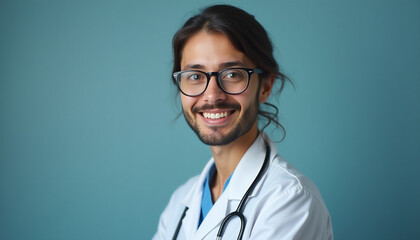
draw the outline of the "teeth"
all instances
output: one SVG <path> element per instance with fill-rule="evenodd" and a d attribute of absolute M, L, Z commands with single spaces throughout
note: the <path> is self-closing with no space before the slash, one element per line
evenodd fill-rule
<path fill-rule="evenodd" d="M 225 117 L 227 117 L 228 113 L 227 112 L 219 113 L 208 113 L 204 112 L 203 115 L 205 118 L 214 119 L 219 119 Z"/>

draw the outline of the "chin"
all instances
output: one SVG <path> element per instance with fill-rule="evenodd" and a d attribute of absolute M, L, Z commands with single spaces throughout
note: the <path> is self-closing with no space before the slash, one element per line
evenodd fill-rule
<path fill-rule="evenodd" d="M 204 133 L 197 129 L 193 129 L 201 141 L 205 144 L 211 146 L 219 146 L 226 145 L 236 140 L 240 137 L 245 134 L 239 127 L 235 127 L 237 128 L 233 128 L 230 132 L 224 134 L 219 131 L 222 129 L 218 128 L 212 129 L 210 133 Z"/>
<path fill-rule="evenodd" d="M 205 144 L 211 146 L 219 146 L 226 145 L 230 143 L 236 139 L 230 139 L 222 137 L 218 137 L 205 135 L 205 136 L 198 135 L 199 139 Z"/>

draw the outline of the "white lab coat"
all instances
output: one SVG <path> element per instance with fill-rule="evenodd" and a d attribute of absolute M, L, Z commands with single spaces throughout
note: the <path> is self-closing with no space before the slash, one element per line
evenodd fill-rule
<path fill-rule="evenodd" d="M 214 162 L 212 158 L 207 164 L 200 175 L 192 178 L 175 191 L 160 218 L 158 230 L 153 239 L 171 240 L 186 205 L 189 209 L 183 220 L 181 229 L 177 239 L 199 240 L 204 239 L 215 239 L 221 222 L 226 215 L 235 210 L 241 199 L 257 175 L 264 161 L 266 150 L 264 138 L 271 148 L 270 161 L 268 168 L 245 204 L 243 212 L 246 222 L 243 239 L 269 240 L 274 239 L 293 239 L 328 240 L 333 239 L 332 227 L 328 211 L 316 186 L 277 154 L 277 148 L 265 134 L 261 133 L 253 144 L 244 155 L 234 172 L 229 184 L 198 228 L 198 224 L 201 208 L 203 186 L 207 173 Z M 222 239 L 236 239 L 240 228 L 240 221 L 235 217 L 226 226 Z"/>

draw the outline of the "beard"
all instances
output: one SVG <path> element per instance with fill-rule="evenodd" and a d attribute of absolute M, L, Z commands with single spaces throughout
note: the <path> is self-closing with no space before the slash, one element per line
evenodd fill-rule
<path fill-rule="evenodd" d="M 237 124 L 226 134 L 222 134 L 218 129 L 222 127 L 209 127 L 211 132 L 207 133 L 202 132 L 196 121 L 194 122 L 192 116 L 187 113 L 183 110 L 183 114 L 185 119 L 188 124 L 198 137 L 203 143 L 211 146 L 215 146 L 226 145 L 234 141 L 248 132 L 252 127 L 257 119 L 258 109 L 258 101 L 257 99 L 245 109 L 242 111 L 244 111 L 241 118 Z M 237 111 L 241 110 L 241 106 L 239 104 L 235 104 L 219 103 L 221 104 L 210 105 L 206 105 L 199 108 L 196 107 L 192 109 L 192 114 L 196 114 L 200 111 L 211 109 L 233 109 Z"/>

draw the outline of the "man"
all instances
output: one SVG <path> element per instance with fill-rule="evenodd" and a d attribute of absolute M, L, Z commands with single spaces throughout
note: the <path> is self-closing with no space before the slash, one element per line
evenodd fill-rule
<path fill-rule="evenodd" d="M 273 48 L 265 30 L 252 16 L 240 9 L 226 5 L 215 5 L 205 9 L 199 14 L 189 19 L 173 38 L 174 61 L 173 76 L 180 93 L 183 114 L 187 122 L 203 143 L 209 145 L 213 156 L 200 175 L 192 178 L 174 192 L 168 205 L 161 216 L 157 232 L 153 239 L 216 239 L 216 236 L 225 239 L 332 239 L 332 228 L 329 214 L 317 189 L 312 182 L 295 169 L 278 155 L 276 147 L 265 133 L 258 130 L 258 115 L 267 118 L 269 123 L 280 124 L 277 120 L 277 107 L 266 102 L 271 93 L 275 81 L 279 81 L 281 90 L 287 78 L 280 72 L 278 65 L 273 56 Z M 276 113 L 271 113 L 260 108 L 262 104 L 276 108 Z"/>

